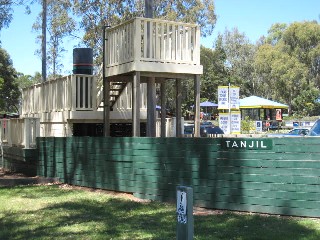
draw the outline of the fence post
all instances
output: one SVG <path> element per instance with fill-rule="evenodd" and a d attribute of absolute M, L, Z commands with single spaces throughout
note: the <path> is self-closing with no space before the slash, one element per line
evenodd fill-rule
<path fill-rule="evenodd" d="M 35 136 L 34 140 L 38 137 L 40 137 L 40 118 L 36 118 L 35 121 Z"/>
<path fill-rule="evenodd" d="M 77 86 L 76 82 L 77 80 L 77 76 L 75 75 L 71 75 L 71 93 L 70 91 L 71 97 L 71 111 L 75 111 L 77 107 Z"/>
<path fill-rule="evenodd" d="M 24 135 L 23 133 L 23 138 L 24 148 L 30 148 L 30 139 L 31 131 L 30 131 L 31 129 L 30 120 L 29 118 L 25 118 L 24 120 L 23 129 L 24 127 L 23 131 Z"/>
<path fill-rule="evenodd" d="M 24 118 L 23 121 L 23 130 L 22 128 L 23 134 L 23 142 L 24 148 L 28 149 L 29 148 L 34 147 L 36 143 L 36 137 L 39 137 L 40 135 L 40 118 Z"/>
<path fill-rule="evenodd" d="M 12 120 L 6 119 L 5 118 L 6 124 L 5 135 L 7 138 L 8 146 L 12 146 L 12 136 L 11 138 L 13 130 L 11 124 L 12 126 L 11 121 Z"/>
<path fill-rule="evenodd" d="M 177 206 L 176 204 L 177 220 L 177 229 L 176 231 L 177 235 L 176 239 L 179 240 L 193 240 L 194 230 L 193 208 L 193 190 L 191 187 L 181 186 L 177 186 L 176 190 Z"/>

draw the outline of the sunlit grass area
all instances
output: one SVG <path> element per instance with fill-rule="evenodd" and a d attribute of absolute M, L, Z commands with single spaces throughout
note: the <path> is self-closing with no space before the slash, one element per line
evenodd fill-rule
<path fill-rule="evenodd" d="M 81 189 L 63 188 L 59 185 L 52 185 L 48 186 L 26 186 L 10 188 L 0 188 L 0 239 L 167 239 L 176 239 L 176 228 L 175 205 L 167 204 L 156 202 L 138 202 L 126 197 L 118 196 L 102 191 L 90 191 Z M 234 213 L 226 211 L 218 211 L 207 214 L 195 215 L 195 239 L 276 239 L 283 240 L 302 239 L 320 239 L 320 219 L 298 218 L 242 213 Z"/>

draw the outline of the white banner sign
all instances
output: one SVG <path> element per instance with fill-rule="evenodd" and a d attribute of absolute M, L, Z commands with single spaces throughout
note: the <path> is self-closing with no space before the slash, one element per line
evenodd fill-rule
<path fill-rule="evenodd" d="M 240 111 L 234 111 L 236 112 L 231 112 L 231 133 L 234 134 L 240 134 L 241 132 L 241 115 Z"/>
<path fill-rule="evenodd" d="M 229 95 L 228 86 L 218 86 L 218 109 L 229 109 Z"/>
<path fill-rule="evenodd" d="M 230 117 L 229 113 L 219 113 L 219 126 L 223 131 L 226 134 L 230 134 Z"/>

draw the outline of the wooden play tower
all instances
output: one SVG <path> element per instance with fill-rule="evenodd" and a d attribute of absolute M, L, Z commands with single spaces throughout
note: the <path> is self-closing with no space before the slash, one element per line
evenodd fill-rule
<path fill-rule="evenodd" d="M 104 62 L 103 73 L 104 99 L 109 100 L 104 102 L 104 116 L 105 136 L 110 136 L 110 113 L 117 98 L 125 87 L 131 84 L 132 94 L 131 98 L 132 118 L 132 137 L 140 137 L 140 112 L 141 98 L 140 83 L 147 83 L 147 137 L 155 137 L 156 133 L 156 84 L 160 84 L 161 118 L 161 136 L 165 138 L 165 125 L 166 109 L 165 105 L 166 93 L 166 82 L 174 79 L 176 88 L 176 137 L 182 137 L 181 124 L 181 87 L 183 79 L 194 79 L 194 89 L 195 137 L 200 137 L 200 76 L 203 72 L 203 68 L 200 64 L 200 30 L 199 25 L 155 19 L 148 17 L 146 18 L 135 18 L 113 27 L 106 27 L 104 33 Z M 150 15 L 147 10 L 146 16 Z"/>

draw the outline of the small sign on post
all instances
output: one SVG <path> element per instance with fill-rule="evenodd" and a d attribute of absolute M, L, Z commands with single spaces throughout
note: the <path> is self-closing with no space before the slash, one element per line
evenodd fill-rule
<path fill-rule="evenodd" d="M 189 240 L 193 239 L 194 228 L 193 211 L 193 190 L 191 187 L 181 186 L 177 186 L 176 190 L 177 206 L 176 204 L 177 220 L 177 240 Z"/>

